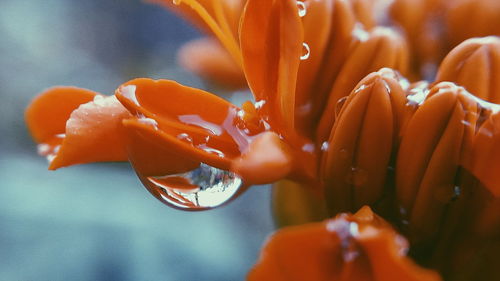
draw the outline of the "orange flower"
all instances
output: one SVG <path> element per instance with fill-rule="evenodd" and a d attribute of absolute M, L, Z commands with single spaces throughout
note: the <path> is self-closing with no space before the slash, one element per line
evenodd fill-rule
<path fill-rule="evenodd" d="M 434 281 L 441 280 L 438 274 L 429 270 L 421 269 L 405 256 L 408 250 L 408 244 L 406 240 L 395 232 L 389 224 L 372 212 L 366 205 L 355 214 L 339 214 L 335 218 L 319 223 L 314 223 L 282 229 L 269 238 L 262 252 L 260 259 L 248 276 L 249 281 L 271 281 L 315 280 L 319 281 L 338 280 L 365 280 L 398 281 L 402 280 L 413 281 Z"/>
<path fill-rule="evenodd" d="M 436 269 L 448 280 L 456 280 L 465 269 L 468 279 L 480 280 L 499 273 L 492 260 L 498 259 L 500 228 L 500 179 L 497 170 L 500 166 L 500 124 L 497 86 L 500 39 L 493 37 L 467 40 L 451 51 L 438 69 L 436 82 L 411 82 L 404 76 L 419 77 L 429 63 L 437 63 L 441 57 L 427 54 L 422 42 L 430 42 L 430 48 L 438 53 L 435 37 L 416 37 L 424 28 L 413 29 L 411 23 L 428 21 L 423 19 L 444 1 L 424 1 L 426 5 L 397 0 L 391 8 L 394 18 L 406 28 L 410 44 L 394 28 L 377 26 L 384 1 L 331 1 L 251 0 L 231 6 L 230 1 L 177 0 L 173 3 L 159 1 L 171 8 L 176 8 L 216 38 L 227 52 L 221 52 L 212 41 L 199 41 L 184 58 L 193 57 L 210 48 L 221 55 L 208 62 L 202 57 L 192 65 L 223 80 L 242 71 L 255 99 L 238 107 L 212 94 L 165 80 L 135 79 L 120 86 L 113 96 L 106 97 L 83 89 L 53 88 L 35 99 L 26 112 L 26 119 L 42 155 L 48 156 L 51 169 L 80 163 L 129 160 L 146 188 L 162 202 L 181 209 L 200 210 L 216 207 L 234 198 L 251 185 L 287 180 L 276 184 L 274 206 L 278 223 L 300 224 L 329 218 L 343 212 L 354 212 L 367 204 L 408 238 L 413 248 L 409 255 L 422 265 Z M 342 262 L 329 266 L 332 256 L 317 256 L 322 244 L 307 243 L 311 260 L 299 266 L 293 256 L 280 256 L 280 262 L 302 274 L 315 274 L 317 281 L 337 274 L 346 280 L 364 280 L 364 273 L 382 281 L 388 264 L 395 264 L 405 280 L 418 280 L 434 274 L 418 269 L 396 253 L 398 236 L 385 223 L 372 225 L 371 221 L 364 224 L 366 216 L 378 221 L 370 211 L 363 210 L 352 218 L 340 217 L 332 223 L 355 222 L 360 228 L 359 236 L 348 238 L 349 246 L 361 248 L 363 258 L 356 263 Z M 297 228 L 298 233 L 332 237 L 323 225 Z M 325 251 L 335 256 L 343 239 L 338 238 Z M 276 243 L 298 248 L 286 235 Z M 416 48 L 414 59 L 409 73 L 409 48 Z M 415 18 L 405 17 L 413 8 L 417 6 Z"/>

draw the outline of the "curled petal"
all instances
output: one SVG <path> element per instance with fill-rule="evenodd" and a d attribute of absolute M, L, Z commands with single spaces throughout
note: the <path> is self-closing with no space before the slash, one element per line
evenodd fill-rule
<path fill-rule="evenodd" d="M 319 142 L 327 139 L 330 128 L 332 128 L 335 121 L 335 109 L 339 100 L 348 95 L 362 78 L 372 72 L 377 71 L 383 67 L 393 68 L 405 74 L 408 64 L 408 55 L 405 40 L 392 30 L 385 28 L 375 28 L 371 33 L 365 34 L 366 38 L 357 45 L 350 54 L 336 79 L 329 96 L 327 105 L 322 115 L 317 131 L 317 138 Z M 365 32 L 360 30 L 359 32 Z"/>
<path fill-rule="evenodd" d="M 55 87 L 44 92 L 34 99 L 30 104 L 26 110 L 25 116 L 27 124 L 31 134 L 37 143 L 41 143 L 46 142 L 60 134 L 64 134 L 66 126 L 66 122 L 69 118 L 71 113 L 82 104 L 92 101 L 98 93 L 88 90 L 75 87 Z"/>
<path fill-rule="evenodd" d="M 444 59 L 439 69 L 437 76 L 436 81 L 447 81 L 454 82 L 463 87 L 469 92 L 482 99 L 492 102 L 499 103 L 500 99 L 500 38 L 492 36 L 481 38 L 474 38 L 465 41 L 451 51 Z"/>
<path fill-rule="evenodd" d="M 438 230 L 438 226 L 444 214 L 445 208 L 452 199 L 457 185 L 457 174 L 464 148 L 468 146 L 467 127 L 474 127 L 475 121 L 475 106 L 463 100 L 461 92 L 466 90 L 451 83 L 441 83 L 432 88 L 428 97 L 412 117 L 407 126 L 403 136 L 397 158 L 396 169 L 396 190 L 398 202 L 403 218 L 409 220 L 409 228 L 412 233 L 412 238 L 418 241 L 428 239 L 434 236 Z"/>
<path fill-rule="evenodd" d="M 298 9 L 295 1 L 268 0 L 249 0 L 243 13 L 240 32 L 240 41 L 243 58 L 244 71 L 250 87 L 257 101 L 265 100 L 264 114 L 269 116 L 269 120 L 276 130 L 292 132 L 294 127 L 295 94 L 295 88 L 300 59 L 303 51 L 303 32 L 302 23 L 298 14 Z"/>
<path fill-rule="evenodd" d="M 232 163 L 231 170 L 243 178 L 247 184 L 264 184 L 277 181 L 286 177 L 291 172 L 292 166 L 292 158 L 288 147 L 275 133 L 269 132 L 264 132 L 253 139 L 246 151 L 243 152 L 242 156 L 237 159 Z"/>
<path fill-rule="evenodd" d="M 126 161 L 126 157 L 124 133 L 121 124 L 122 119 L 130 117 L 128 111 L 118 102 L 114 96 L 104 97 L 85 90 L 70 88 L 56 88 L 49 91 L 34 101 L 27 111 L 27 120 L 48 117 L 46 125 L 47 131 L 43 134 L 37 133 L 41 141 L 39 152 L 47 157 L 50 163 L 49 170 L 76 164 L 105 161 Z M 94 95 L 93 100 L 82 104 L 67 117 L 68 112 L 76 106 L 78 102 L 83 102 Z M 65 125 L 65 131 L 50 138 L 46 133 L 57 133 L 63 121 Z M 36 124 L 37 120 L 31 123 Z M 37 124 L 44 126 L 46 124 Z"/>
<path fill-rule="evenodd" d="M 420 268 L 405 256 L 407 244 L 403 237 L 399 236 L 385 221 L 373 213 L 368 207 L 364 207 L 354 215 L 346 214 L 340 214 L 336 218 L 320 223 L 314 223 L 282 229 L 274 234 L 267 242 L 261 254 L 260 260 L 248 275 L 248 281 L 257 280 L 261 281 L 270 280 L 276 281 L 283 280 L 306 280 L 317 281 L 340 280 L 360 280 L 387 281 L 406 280 L 411 281 L 424 280 L 428 281 L 441 280 L 437 273 Z"/>
<path fill-rule="evenodd" d="M 234 89 L 242 88 L 246 86 L 246 81 L 243 73 L 241 69 L 223 47 L 218 42 L 213 39 L 207 38 L 203 38 L 189 42 L 182 47 L 178 54 L 178 59 L 181 65 L 190 71 L 215 84 Z"/>
<path fill-rule="evenodd" d="M 386 69 L 379 72 L 370 74 L 358 84 L 356 88 L 348 97 L 341 109 L 328 141 L 328 150 L 323 154 L 321 174 L 325 181 L 326 197 L 331 213 L 355 209 L 365 204 L 374 204 L 382 195 L 393 145 L 397 142 L 399 126 L 397 121 L 405 105 L 405 96 L 403 90 L 396 79 L 395 73 L 390 70 Z"/>

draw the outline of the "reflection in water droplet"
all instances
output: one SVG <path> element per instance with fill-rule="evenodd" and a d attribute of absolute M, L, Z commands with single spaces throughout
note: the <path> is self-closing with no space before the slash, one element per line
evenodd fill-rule
<path fill-rule="evenodd" d="M 302 1 L 297 1 L 298 11 L 298 13 L 300 17 L 304 17 L 306 15 L 307 11 L 306 4 Z"/>
<path fill-rule="evenodd" d="M 303 52 L 300 58 L 302 60 L 307 60 L 309 58 L 310 54 L 310 48 L 308 44 L 306 43 L 301 44 L 303 45 Z"/>
<path fill-rule="evenodd" d="M 150 192 L 161 201 L 170 206 L 181 209 L 194 211 L 215 208 L 233 199 L 242 192 L 242 180 L 234 173 L 209 166 L 201 162 L 201 165 L 196 169 L 188 172 L 163 176 L 157 176 L 143 177 L 139 175 L 143 183 Z"/>

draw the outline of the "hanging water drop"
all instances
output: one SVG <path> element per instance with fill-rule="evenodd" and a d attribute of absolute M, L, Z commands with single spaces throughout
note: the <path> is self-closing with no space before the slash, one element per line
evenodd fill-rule
<path fill-rule="evenodd" d="M 297 1 L 298 13 L 300 17 L 304 17 L 306 15 L 307 11 L 306 4 L 302 1 Z"/>
<path fill-rule="evenodd" d="M 192 211 L 204 210 L 217 207 L 237 197 L 243 190 L 242 180 L 235 174 L 231 172 L 215 168 L 205 164 L 202 162 L 198 168 L 188 172 L 162 176 L 154 176 L 144 177 L 140 175 L 141 180 L 146 187 L 157 199 L 170 206 L 180 209 Z"/>
<path fill-rule="evenodd" d="M 300 58 L 302 60 L 307 60 L 309 58 L 310 54 L 310 48 L 308 44 L 306 43 L 301 44 L 303 45 L 303 50 L 302 54 Z"/>

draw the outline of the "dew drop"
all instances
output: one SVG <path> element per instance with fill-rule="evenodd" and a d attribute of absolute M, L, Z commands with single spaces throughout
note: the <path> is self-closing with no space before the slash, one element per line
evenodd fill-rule
<path fill-rule="evenodd" d="M 340 114 L 341 110 L 347 99 L 347 96 L 340 98 L 337 102 L 335 108 L 335 117 L 338 118 Z"/>
<path fill-rule="evenodd" d="M 154 128 L 156 130 L 158 130 L 158 122 L 155 120 L 151 118 L 143 117 L 141 117 L 137 119 L 139 122 Z"/>
<path fill-rule="evenodd" d="M 303 48 L 303 52 L 300 58 L 302 60 L 307 60 L 309 58 L 310 54 L 310 48 L 308 44 L 306 43 L 302 43 Z"/>
<path fill-rule="evenodd" d="M 306 15 L 307 11 L 306 4 L 302 1 L 297 1 L 298 13 L 300 17 L 304 17 Z"/>
<path fill-rule="evenodd" d="M 322 143 L 321 147 L 321 151 L 327 151 L 329 148 L 329 143 L 326 141 Z"/>
<path fill-rule="evenodd" d="M 144 177 L 140 175 L 141 180 L 147 189 L 158 199 L 167 205 L 183 210 L 194 211 L 205 210 L 217 207 L 237 197 L 243 190 L 242 180 L 235 174 L 231 172 L 215 168 L 205 164 L 201 163 L 197 169 L 188 172 L 162 176 L 154 176 Z"/>

